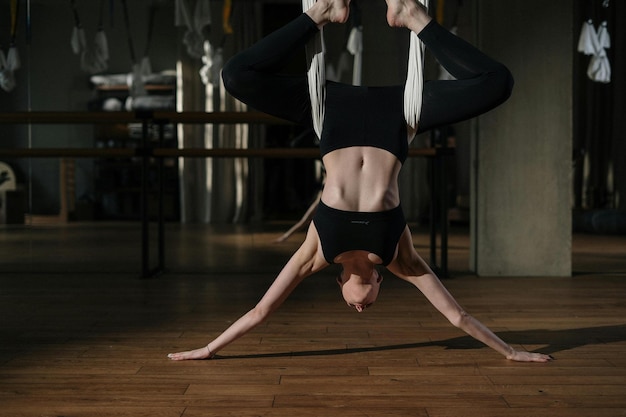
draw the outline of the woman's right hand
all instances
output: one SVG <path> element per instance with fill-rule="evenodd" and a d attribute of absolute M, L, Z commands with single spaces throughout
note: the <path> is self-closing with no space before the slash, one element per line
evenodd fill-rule
<path fill-rule="evenodd" d="M 210 359 L 215 355 L 209 350 L 208 345 L 198 349 L 187 351 L 175 353 L 171 353 L 166 356 L 173 361 L 192 360 Z"/>

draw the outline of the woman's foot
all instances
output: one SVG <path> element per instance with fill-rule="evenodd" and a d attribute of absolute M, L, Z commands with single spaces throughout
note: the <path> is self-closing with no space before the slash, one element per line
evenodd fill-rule
<path fill-rule="evenodd" d="M 388 24 L 392 27 L 405 27 L 416 33 L 418 33 L 429 23 L 431 19 L 423 5 L 416 0 L 386 0 L 388 8 L 387 13 L 387 18 Z"/>
<path fill-rule="evenodd" d="M 207 346 L 201 348 L 189 351 L 175 353 L 171 353 L 167 355 L 168 358 L 175 361 L 190 360 L 211 359 L 214 355 L 209 350 Z"/>
<path fill-rule="evenodd" d="M 350 10 L 349 5 L 351 0 L 318 0 L 310 9 L 305 12 L 320 28 L 328 23 L 345 23 L 348 19 Z"/>

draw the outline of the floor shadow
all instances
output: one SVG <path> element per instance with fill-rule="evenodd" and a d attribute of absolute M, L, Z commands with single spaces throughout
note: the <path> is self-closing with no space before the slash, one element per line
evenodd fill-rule
<path fill-rule="evenodd" d="M 556 353 L 588 345 L 594 345 L 626 341 L 626 324 L 582 328 L 576 329 L 550 330 L 545 329 L 533 330 L 497 332 L 498 336 L 510 344 L 518 344 L 547 345 L 534 351 L 541 353 L 553 355 Z M 449 339 L 427 342 L 412 343 L 367 347 L 286 352 L 240 355 L 216 355 L 215 359 L 223 360 L 228 359 L 264 358 L 291 357 L 347 355 L 358 353 L 412 349 L 437 346 L 456 350 L 484 348 L 485 345 L 469 336 L 462 336 Z"/>

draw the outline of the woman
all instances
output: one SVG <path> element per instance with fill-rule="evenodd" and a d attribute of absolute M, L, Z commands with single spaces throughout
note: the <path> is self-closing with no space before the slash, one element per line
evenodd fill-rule
<path fill-rule="evenodd" d="M 506 68 L 439 26 L 415 0 L 388 0 L 387 22 L 393 27 L 404 27 L 416 33 L 437 59 L 457 80 L 449 81 L 432 81 L 424 84 L 422 112 L 417 129 L 407 126 L 403 113 L 403 87 L 360 87 L 328 82 L 326 86 L 325 113 L 320 148 L 326 172 L 326 180 L 319 205 L 304 241 L 282 270 L 258 304 L 207 345 L 198 349 L 167 355 L 172 360 L 207 359 L 264 321 L 288 296 L 303 279 L 334 263 L 343 266 L 338 280 L 345 302 L 360 313 L 376 301 L 382 278 L 376 267 L 381 264 L 396 276 L 413 284 L 454 325 L 513 361 L 548 362 L 551 356 L 516 350 L 463 310 L 415 250 L 400 205 L 398 174 L 408 152 L 408 144 L 417 133 L 479 115 L 504 102 L 510 95 L 512 77 Z M 254 108 L 308 126 L 312 126 L 311 107 L 306 76 L 279 74 L 290 54 L 299 51 L 328 23 L 344 23 L 348 17 L 350 0 L 318 0 L 311 8 L 287 25 L 231 59 L 223 71 L 225 86 L 230 93 Z"/>

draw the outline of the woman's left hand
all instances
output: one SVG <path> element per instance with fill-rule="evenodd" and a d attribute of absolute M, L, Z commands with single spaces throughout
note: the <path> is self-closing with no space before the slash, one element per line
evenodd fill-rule
<path fill-rule="evenodd" d="M 514 353 L 507 356 L 507 359 L 520 362 L 539 362 L 543 363 L 551 361 L 555 359 L 550 355 L 538 353 L 522 351 L 514 351 Z"/>

